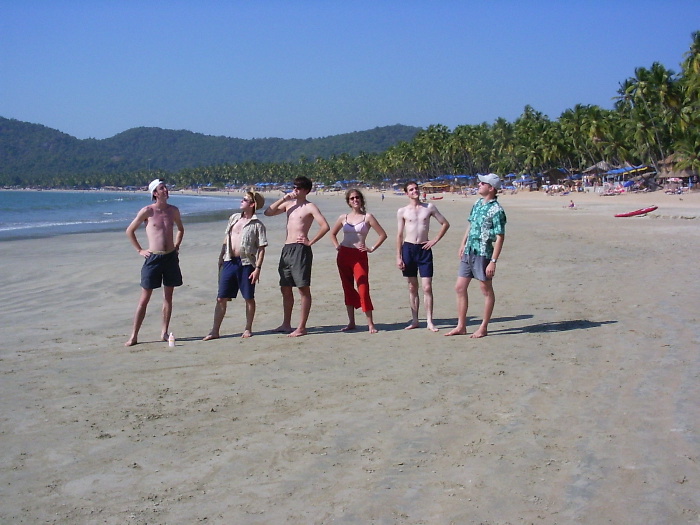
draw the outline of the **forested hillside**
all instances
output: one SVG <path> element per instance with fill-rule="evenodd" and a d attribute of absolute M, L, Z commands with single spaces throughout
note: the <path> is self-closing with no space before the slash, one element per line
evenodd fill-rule
<path fill-rule="evenodd" d="M 159 128 L 133 128 L 107 139 L 79 139 L 45 126 L 0 117 L 0 184 L 7 185 L 37 184 L 59 176 L 124 174 L 144 170 L 172 172 L 194 167 L 251 162 L 258 163 L 276 163 L 295 162 L 302 158 L 312 159 L 344 154 L 355 156 L 361 153 L 380 153 L 401 142 L 410 142 L 421 128 L 397 125 L 321 138 L 297 139 L 266 138 L 249 140 L 199 134 L 184 130 L 167 130 Z"/>

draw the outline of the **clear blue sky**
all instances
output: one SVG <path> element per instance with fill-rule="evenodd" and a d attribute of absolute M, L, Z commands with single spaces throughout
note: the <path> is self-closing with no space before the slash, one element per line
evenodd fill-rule
<path fill-rule="evenodd" d="M 0 116 L 46 125 L 79 138 L 105 138 L 134 127 L 151 126 L 239 138 L 314 138 L 396 124 L 417 126 L 491 123 L 499 116 L 513 122 L 528 103 L 553 119 L 579 102 L 611 108 L 620 83 L 641 66 L 649 67 L 656 61 L 677 72 L 694 30 L 700 30 L 700 0 L 596 0 L 484 1 L 470 0 L 217 0 L 166 1 L 156 0 L 0 0 Z"/>

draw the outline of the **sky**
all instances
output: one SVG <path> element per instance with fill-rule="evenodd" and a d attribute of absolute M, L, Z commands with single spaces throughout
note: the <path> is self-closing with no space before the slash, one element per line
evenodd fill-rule
<path fill-rule="evenodd" d="M 493 123 L 499 116 L 513 122 L 528 104 L 553 120 L 577 104 L 593 104 L 612 109 L 619 85 L 640 67 L 650 67 L 655 61 L 676 72 L 691 44 L 691 33 L 700 30 L 699 0 L 519 0 L 285 0 L 0 0 L 0 116 L 52 127 L 78 138 L 107 138 L 134 127 L 156 127 L 238 138 L 317 138 L 397 124 L 423 127 L 441 123 L 451 129 L 463 124 Z"/>

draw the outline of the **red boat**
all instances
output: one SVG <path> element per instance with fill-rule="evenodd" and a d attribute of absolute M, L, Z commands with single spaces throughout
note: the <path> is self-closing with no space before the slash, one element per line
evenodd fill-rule
<path fill-rule="evenodd" d="M 613 215 L 616 217 L 631 217 L 633 216 L 644 215 L 651 212 L 656 210 L 659 207 L 655 205 L 624 213 Z"/>

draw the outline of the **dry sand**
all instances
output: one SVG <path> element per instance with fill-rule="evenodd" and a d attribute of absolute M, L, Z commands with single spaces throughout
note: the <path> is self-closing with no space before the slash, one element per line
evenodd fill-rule
<path fill-rule="evenodd" d="M 568 524 L 698 523 L 700 516 L 700 343 L 698 246 L 700 238 L 700 195 L 671 196 L 660 193 L 617 196 L 573 195 L 578 209 L 565 209 L 570 198 L 524 193 L 500 197 L 508 215 L 507 239 L 494 284 L 498 299 L 488 338 L 442 337 L 455 322 L 456 253 L 474 197 L 447 196 L 436 203 L 453 227 L 436 247 L 435 316 L 441 331 L 403 330 L 410 317 L 406 285 L 394 263 L 395 212 L 406 197 L 369 195 L 369 204 L 391 237 L 370 259 L 370 278 L 380 334 L 338 332 L 347 323 L 330 239 L 316 245 L 310 335 L 294 340 L 271 331 L 282 321 L 276 267 L 283 238 L 284 218 L 265 218 L 271 242 L 257 294 L 258 306 L 254 337 L 243 341 L 243 302 L 232 301 L 219 341 L 201 342 L 211 326 L 216 290 L 216 261 L 224 223 L 188 224 L 181 254 L 185 285 L 176 291 L 172 328 L 178 340 L 175 350 L 158 341 L 160 293 L 155 293 L 136 348 L 124 348 L 138 296 L 139 259 L 122 232 L 1 243 L 0 310 L 2 316 L 0 514 L 1 523 L 183 523 Z M 313 197 L 331 223 L 346 208 L 340 195 Z M 475 282 L 470 289 L 470 332 L 478 325 L 484 303 Z M 650 217 L 619 219 L 612 215 L 651 204 L 660 206 Z"/>

